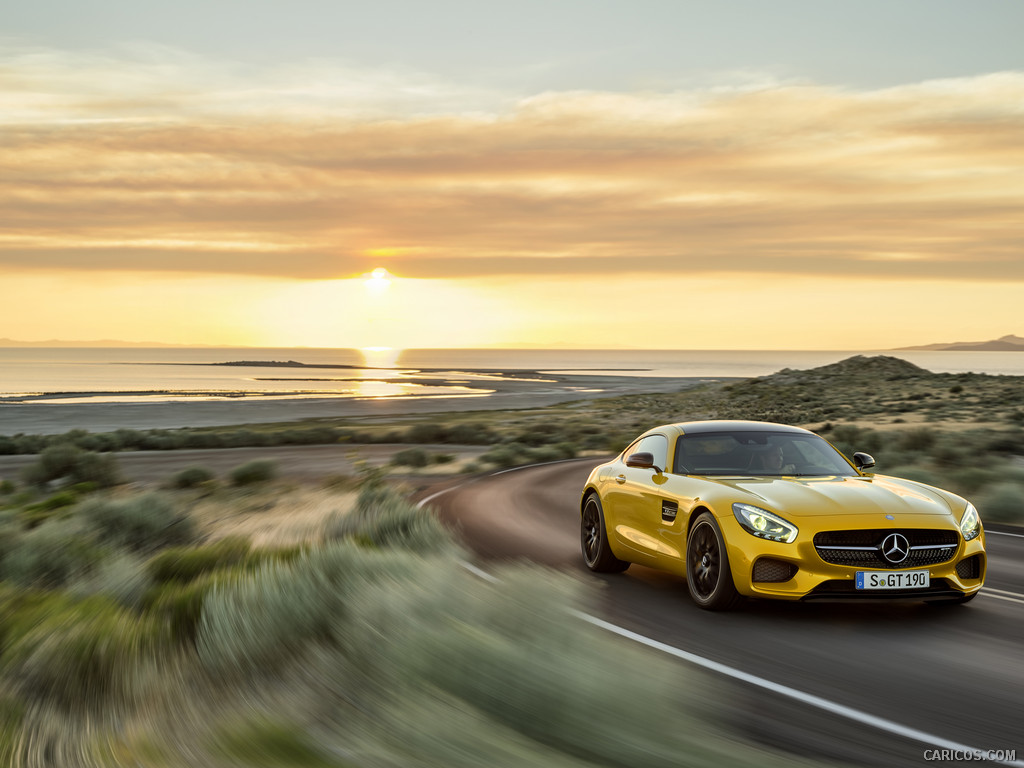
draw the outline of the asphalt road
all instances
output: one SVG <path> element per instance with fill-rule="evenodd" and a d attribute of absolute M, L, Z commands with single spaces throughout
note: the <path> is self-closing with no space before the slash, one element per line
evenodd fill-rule
<path fill-rule="evenodd" d="M 523 558 L 574 572 L 600 583 L 600 618 L 651 639 L 808 694 L 944 739 L 984 750 L 1017 750 L 1017 760 L 1024 760 L 1024 537 L 987 532 L 989 572 L 985 591 L 968 605 L 939 608 L 918 603 L 791 603 L 752 600 L 736 611 L 724 614 L 701 611 L 690 600 L 684 580 L 635 565 L 622 575 L 596 576 L 584 569 L 579 551 L 579 495 L 594 460 L 552 464 L 501 473 L 448 488 L 427 502 L 458 529 L 485 566 L 494 559 Z M 941 746 L 887 732 L 723 676 L 720 690 L 740 726 L 749 728 L 757 740 L 821 759 L 865 766 L 916 766 L 955 763 L 926 762 L 923 751 Z"/>

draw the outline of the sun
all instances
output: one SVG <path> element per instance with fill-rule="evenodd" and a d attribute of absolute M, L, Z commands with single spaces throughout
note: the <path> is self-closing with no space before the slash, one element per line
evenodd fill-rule
<path fill-rule="evenodd" d="M 391 281 L 391 275 L 385 268 L 379 267 L 370 272 L 364 282 L 368 291 L 373 295 L 379 295 L 386 291 L 390 285 Z"/>

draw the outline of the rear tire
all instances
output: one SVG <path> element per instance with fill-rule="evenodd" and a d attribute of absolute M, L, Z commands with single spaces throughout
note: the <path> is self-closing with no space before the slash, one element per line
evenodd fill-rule
<path fill-rule="evenodd" d="M 602 506 L 597 494 L 590 494 L 584 504 L 581 517 L 581 547 L 584 560 L 589 570 L 600 573 L 616 573 L 625 571 L 631 563 L 616 558 L 610 549 Z"/>
<path fill-rule="evenodd" d="M 716 611 L 729 610 L 739 602 L 740 596 L 734 585 L 724 539 L 714 518 L 708 511 L 698 516 L 688 535 L 686 553 L 686 568 L 687 582 L 691 596 L 698 606 L 704 609 Z"/>

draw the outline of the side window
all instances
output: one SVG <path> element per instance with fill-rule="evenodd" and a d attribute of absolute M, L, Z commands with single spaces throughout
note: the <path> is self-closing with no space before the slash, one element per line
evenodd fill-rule
<path fill-rule="evenodd" d="M 622 452 L 621 457 L 621 461 L 625 462 L 631 455 L 642 450 L 638 447 L 641 441 L 637 440 L 632 443 Z"/>
<path fill-rule="evenodd" d="M 643 452 L 647 452 L 652 454 L 654 458 L 654 465 L 665 471 L 668 451 L 668 439 L 661 435 L 650 435 L 640 440 L 628 450 L 626 457 L 634 453 Z"/>

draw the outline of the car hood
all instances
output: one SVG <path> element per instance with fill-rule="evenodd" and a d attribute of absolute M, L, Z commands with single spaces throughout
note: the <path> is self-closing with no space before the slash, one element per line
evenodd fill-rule
<path fill-rule="evenodd" d="M 710 482 L 736 490 L 735 499 L 763 507 L 787 517 L 874 514 L 950 515 L 953 511 L 947 498 L 934 489 L 908 480 L 884 476 L 854 477 L 800 478 L 708 478 Z"/>

